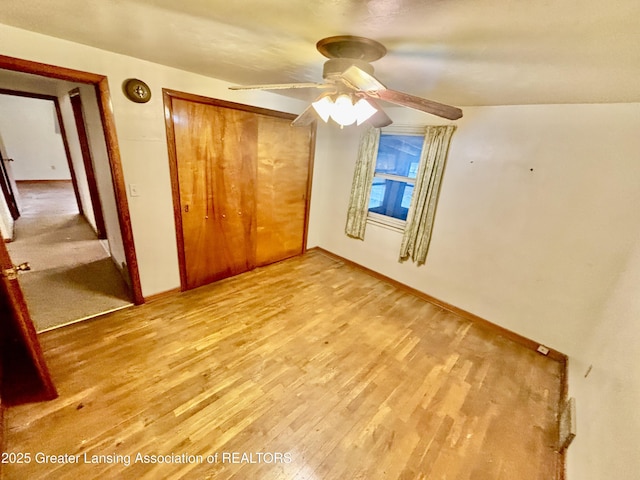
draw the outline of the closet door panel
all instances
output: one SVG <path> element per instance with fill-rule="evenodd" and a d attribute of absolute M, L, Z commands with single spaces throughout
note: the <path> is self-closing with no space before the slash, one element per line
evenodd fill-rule
<path fill-rule="evenodd" d="M 188 289 L 249 270 L 255 266 L 255 200 L 254 195 L 256 172 L 257 119 L 250 113 L 207 104 L 177 99 L 173 99 L 172 105 L 173 111 L 177 166 L 180 196 L 186 277 Z"/>
<path fill-rule="evenodd" d="M 311 127 L 302 128 L 290 126 L 290 120 L 260 114 L 258 132 L 256 197 L 257 236 L 256 251 L 256 265 L 266 265 L 304 252 L 304 238 L 307 209 L 307 189 L 309 178 L 311 138 L 312 132 Z"/>

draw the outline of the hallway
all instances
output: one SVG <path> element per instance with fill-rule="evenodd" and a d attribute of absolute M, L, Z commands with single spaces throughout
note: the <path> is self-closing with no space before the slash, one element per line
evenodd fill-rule
<path fill-rule="evenodd" d="M 14 241 L 6 244 L 14 264 L 29 262 L 32 270 L 20 273 L 20 282 L 37 331 L 41 332 L 60 326 L 132 305 L 128 291 L 120 274 L 108 254 L 106 241 L 98 240 L 93 230 L 83 216 L 79 216 L 71 181 L 48 181 L 44 182 L 18 182 L 21 216 L 16 222 Z"/>

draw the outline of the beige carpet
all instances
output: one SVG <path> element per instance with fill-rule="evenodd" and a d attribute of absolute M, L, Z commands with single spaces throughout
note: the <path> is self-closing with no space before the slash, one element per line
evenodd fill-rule
<path fill-rule="evenodd" d="M 92 228 L 78 212 L 71 182 L 57 181 L 53 182 L 19 182 L 18 186 L 20 197 L 21 216 L 16 223 L 14 241 L 6 245 L 14 263 L 30 262 L 31 271 L 21 273 L 19 279 L 33 320 L 38 332 L 130 305 L 131 301 L 125 284 L 107 252 L 105 241 L 98 240 Z"/>

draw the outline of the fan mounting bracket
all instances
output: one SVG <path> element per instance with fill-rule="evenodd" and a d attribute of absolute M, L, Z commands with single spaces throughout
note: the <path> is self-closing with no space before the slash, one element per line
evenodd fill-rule
<path fill-rule="evenodd" d="M 355 59 L 370 62 L 380 59 L 386 54 L 387 50 L 382 44 L 374 40 L 363 37 L 344 35 L 325 38 L 317 42 L 316 47 L 319 52 L 326 57 L 331 59 L 342 58 Z"/>

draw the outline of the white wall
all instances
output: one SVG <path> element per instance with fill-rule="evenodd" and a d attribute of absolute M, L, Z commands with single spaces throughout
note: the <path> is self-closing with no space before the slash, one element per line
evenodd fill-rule
<path fill-rule="evenodd" d="M 637 479 L 640 471 L 640 457 L 637 437 L 640 430 L 640 330 L 637 323 L 640 318 L 640 296 L 638 289 L 640 282 L 640 238 L 637 238 L 634 250 L 619 268 L 619 275 L 610 286 L 611 295 L 596 323 L 585 335 L 582 351 L 570 360 L 570 393 L 577 398 L 578 418 L 577 435 L 568 452 L 568 467 L 567 475 L 569 480 L 593 480 L 607 478 L 621 480 Z M 590 365 L 592 368 L 586 377 Z"/>
<path fill-rule="evenodd" d="M 71 179 L 60 131 L 57 127 L 57 120 L 54 101 L 0 94 L 0 130 L 3 136 L 8 157 L 15 159 L 12 165 L 15 180 L 67 180 Z"/>
<path fill-rule="evenodd" d="M 629 364 L 638 365 L 638 349 L 625 333 L 637 330 L 633 320 L 640 306 L 632 296 L 632 279 L 640 277 L 640 263 L 634 260 L 640 250 L 640 223 L 636 217 L 640 196 L 640 104 L 478 107 L 465 109 L 453 139 L 443 182 L 430 251 L 425 267 L 396 261 L 401 238 L 399 233 L 369 225 L 364 241 L 349 239 L 343 232 L 357 148 L 359 132 L 324 128 L 319 130 L 311 213 L 310 244 L 322 247 L 518 333 L 567 353 L 575 365 L 570 378 L 571 394 L 577 397 L 579 428 L 585 438 L 583 446 L 570 452 L 571 471 L 588 464 L 569 480 L 633 477 L 609 475 L 609 464 L 618 462 L 618 472 L 640 463 L 639 458 L 626 458 L 624 445 L 617 445 L 618 436 L 629 438 L 637 429 L 637 412 L 609 406 L 606 415 L 594 413 L 603 401 L 624 399 L 622 407 L 637 404 L 640 381 L 637 365 L 623 376 Z M 395 123 L 444 123 L 429 116 L 391 109 Z M 581 385 L 580 377 L 590 363 L 594 363 L 593 378 Z M 607 460 L 595 446 L 600 441 L 610 441 Z M 591 439 L 595 431 L 603 438 Z M 625 316 L 613 314 L 621 309 Z"/>
<path fill-rule="evenodd" d="M 176 288 L 180 284 L 178 266 L 162 96 L 162 88 L 166 88 L 268 108 L 295 113 L 301 112 L 307 106 L 302 102 L 265 92 L 235 92 L 228 89 L 228 83 L 164 66 L 7 26 L 0 24 L 0 54 L 106 75 L 111 89 L 112 103 L 126 184 L 137 184 L 140 197 L 128 197 L 143 292 L 146 296 Z M 126 99 L 120 90 L 124 80 L 134 77 L 144 80 L 151 87 L 152 99 L 148 104 L 136 104 Z"/>

